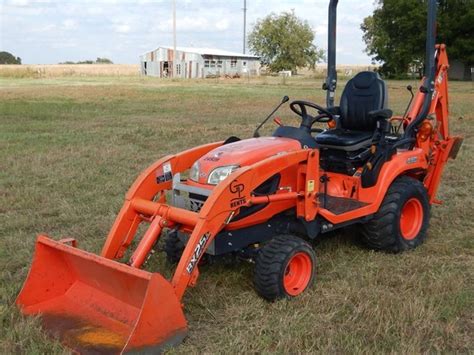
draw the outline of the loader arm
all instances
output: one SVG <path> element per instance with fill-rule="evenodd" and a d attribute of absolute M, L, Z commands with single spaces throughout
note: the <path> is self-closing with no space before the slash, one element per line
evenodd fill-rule
<path fill-rule="evenodd" d="M 109 233 L 100 256 L 111 259 L 119 259 L 123 257 L 126 250 L 132 241 L 140 224 L 143 220 L 140 214 L 131 203 L 132 199 L 152 200 L 157 194 L 163 202 L 164 197 L 161 193 L 172 188 L 172 179 L 169 174 L 181 173 L 189 169 L 198 158 L 217 147 L 222 145 L 224 142 L 217 142 L 196 147 L 174 155 L 165 156 L 157 161 L 149 167 L 141 174 L 130 188 L 126 195 L 124 204 Z"/>

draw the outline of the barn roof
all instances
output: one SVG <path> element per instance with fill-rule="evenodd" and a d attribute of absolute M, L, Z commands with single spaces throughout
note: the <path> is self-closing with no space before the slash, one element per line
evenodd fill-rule
<path fill-rule="evenodd" d="M 209 48 L 187 47 L 176 47 L 176 50 L 179 51 L 204 55 L 216 56 L 235 57 L 253 59 L 258 59 L 261 57 L 246 54 L 218 49 Z M 161 46 L 156 49 L 162 48 L 167 49 L 174 49 L 170 46 Z"/>

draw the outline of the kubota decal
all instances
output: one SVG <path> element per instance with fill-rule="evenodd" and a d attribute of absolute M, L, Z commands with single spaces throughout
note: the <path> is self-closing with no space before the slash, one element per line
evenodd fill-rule
<path fill-rule="evenodd" d="M 213 154 L 213 155 L 205 157 L 204 160 L 207 161 L 216 162 L 220 160 L 220 156 L 225 153 L 221 151 L 219 152 Z"/>
<path fill-rule="evenodd" d="M 156 173 L 157 177 L 156 180 L 158 184 L 166 182 L 172 180 L 173 176 L 172 171 L 171 164 L 172 163 L 168 162 L 164 164 L 159 168 L 158 168 Z"/>
<path fill-rule="evenodd" d="M 189 263 L 186 268 L 186 271 L 190 274 L 191 274 L 204 250 L 204 248 L 207 242 L 210 237 L 210 232 L 206 232 L 201 238 L 196 246 L 192 257 L 190 262 Z"/>
<path fill-rule="evenodd" d="M 444 72 L 441 72 L 437 80 L 438 84 L 442 84 L 444 77 Z"/>
<path fill-rule="evenodd" d="M 235 180 L 230 184 L 229 188 L 230 192 L 237 195 L 237 197 L 231 199 L 230 206 L 231 208 L 235 208 L 246 204 L 246 197 L 241 195 L 245 188 L 244 184 L 239 183 L 239 182 Z"/>

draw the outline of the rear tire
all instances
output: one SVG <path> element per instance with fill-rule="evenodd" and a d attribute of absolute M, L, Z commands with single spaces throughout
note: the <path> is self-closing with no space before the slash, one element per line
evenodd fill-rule
<path fill-rule="evenodd" d="M 430 217 L 430 209 L 429 198 L 425 187 L 420 181 L 406 176 L 402 176 L 394 181 L 390 187 L 379 209 L 374 216 L 372 220 L 360 227 L 362 241 L 369 247 L 373 249 L 397 253 L 408 250 L 413 249 L 422 244 L 425 239 Z"/>
<path fill-rule="evenodd" d="M 316 256 L 314 251 L 310 244 L 300 238 L 289 235 L 282 235 L 274 238 L 264 245 L 261 249 L 256 259 L 254 282 L 255 289 L 259 295 L 268 300 L 273 301 L 280 298 L 290 298 L 298 296 L 313 284 L 315 275 Z"/>

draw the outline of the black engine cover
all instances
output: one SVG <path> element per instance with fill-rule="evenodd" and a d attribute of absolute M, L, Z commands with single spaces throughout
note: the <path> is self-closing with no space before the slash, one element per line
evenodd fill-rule
<path fill-rule="evenodd" d="M 339 173 L 352 176 L 358 169 L 364 165 L 367 159 L 365 159 L 357 157 L 367 149 L 363 149 L 356 151 L 349 152 L 347 151 L 328 148 L 320 148 L 320 165 L 323 170 L 330 172 Z"/>

